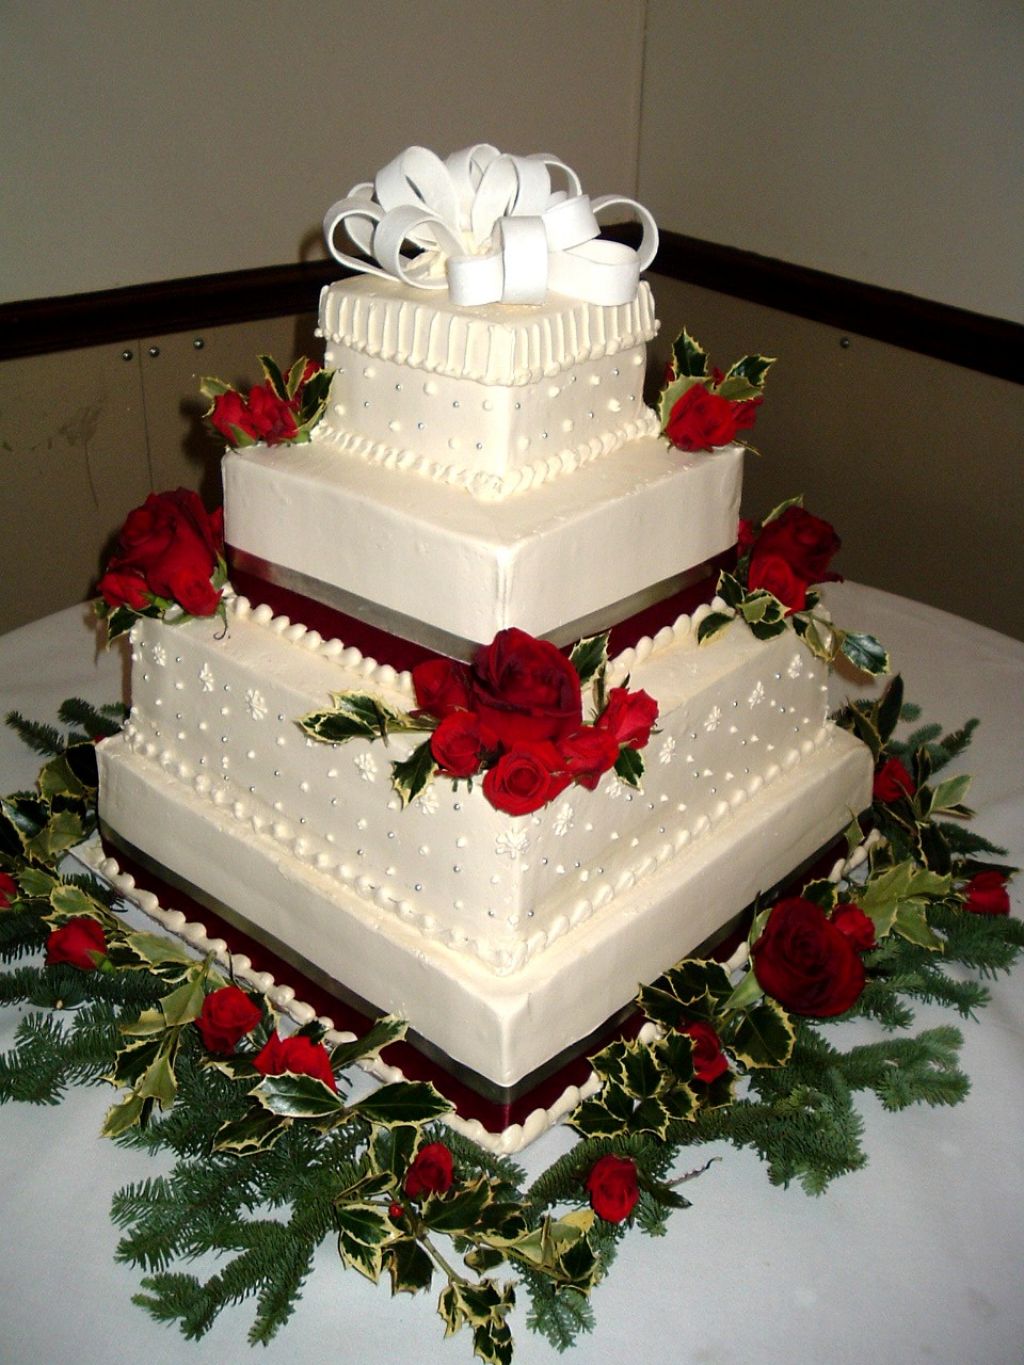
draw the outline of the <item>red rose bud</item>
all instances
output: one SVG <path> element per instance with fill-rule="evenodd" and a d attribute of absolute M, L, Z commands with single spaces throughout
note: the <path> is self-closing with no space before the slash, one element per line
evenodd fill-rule
<path fill-rule="evenodd" d="M 84 971 L 95 971 L 106 956 L 106 943 L 103 929 L 98 921 L 89 916 L 76 916 L 49 935 L 46 945 L 46 960 L 50 965 L 67 964 Z"/>
<path fill-rule="evenodd" d="M 677 1030 L 691 1038 L 692 1042 L 694 1073 L 695 1079 L 708 1085 L 729 1070 L 729 1064 L 716 1031 L 706 1021 L 694 1020 Z"/>
<path fill-rule="evenodd" d="M 782 555 L 762 553 L 758 544 L 751 554 L 747 577 L 748 590 L 752 592 L 762 590 L 769 592 L 783 604 L 787 615 L 795 611 L 802 611 L 806 605 L 806 592 L 808 583 L 797 575 Z"/>
<path fill-rule="evenodd" d="M 1008 878 L 997 870 L 978 872 L 962 889 L 961 894 L 965 897 L 963 910 L 971 913 L 989 915 L 1008 915 L 1011 910 L 1007 885 Z"/>
<path fill-rule="evenodd" d="M 615 766 L 619 752 L 619 743 L 615 736 L 595 727 L 586 726 L 559 743 L 558 748 L 564 768 L 571 780 L 590 790 L 594 790 L 603 775 Z"/>
<path fill-rule="evenodd" d="M 859 953 L 876 947 L 876 938 L 874 922 L 856 905 L 851 903 L 838 906 L 831 915 L 831 922 L 850 942 Z"/>
<path fill-rule="evenodd" d="M 470 706 L 469 671 L 466 665 L 444 658 L 436 658 L 417 665 L 412 672 L 412 680 L 419 709 L 441 719 L 457 710 L 468 710 Z"/>
<path fill-rule="evenodd" d="M 474 713 L 466 711 L 456 711 L 445 717 L 434 732 L 430 741 L 431 752 L 441 772 L 450 778 L 457 779 L 470 777 L 478 771 L 484 747 L 479 718 Z"/>
<path fill-rule="evenodd" d="M 756 979 L 765 992 L 794 1013 L 815 1017 L 830 1017 L 846 1012 L 859 998 L 865 982 L 864 966 L 858 953 L 846 935 L 828 919 L 820 907 L 800 896 L 779 901 L 772 910 L 760 938 L 751 949 Z"/>
<path fill-rule="evenodd" d="M 236 428 L 254 440 L 258 439 L 257 428 L 241 394 L 232 390 L 218 395 L 215 399 L 209 419 L 224 440 L 232 444 L 237 440 Z"/>
<path fill-rule="evenodd" d="M 875 774 L 872 794 L 873 800 L 885 803 L 891 803 L 905 796 L 910 797 L 914 795 L 916 789 L 913 779 L 902 762 L 897 757 L 890 757 Z"/>
<path fill-rule="evenodd" d="M 636 1165 L 631 1159 L 608 1154 L 598 1160 L 592 1168 L 585 1183 L 592 1207 L 599 1217 L 608 1222 L 619 1223 L 628 1217 L 639 1199 L 639 1189 Z"/>
<path fill-rule="evenodd" d="M 610 690 L 606 707 L 595 723 L 597 729 L 609 732 L 616 740 L 619 745 L 626 745 L 635 749 L 642 749 L 649 742 L 651 730 L 658 717 L 658 703 L 643 690 L 630 691 L 620 686 Z"/>
<path fill-rule="evenodd" d="M 329 1055 L 322 1044 L 312 1042 L 306 1035 L 296 1034 L 283 1039 L 275 1032 L 253 1060 L 256 1069 L 266 1076 L 285 1074 L 307 1075 L 322 1081 L 333 1091 L 337 1091 L 337 1086 L 331 1067 Z"/>
<path fill-rule="evenodd" d="M 758 530 L 758 525 L 749 519 L 741 518 L 738 523 L 737 534 L 737 548 L 741 557 L 750 551 L 756 541 Z"/>
<path fill-rule="evenodd" d="M 142 611 L 152 602 L 152 596 L 147 587 L 145 579 L 138 571 L 129 570 L 123 571 L 111 569 L 98 581 L 97 591 L 110 608 L 126 607 L 134 611 Z"/>
<path fill-rule="evenodd" d="M 230 1054 L 234 1051 L 239 1040 L 254 1029 L 262 1019 L 262 1010 L 247 993 L 235 986 L 229 985 L 212 992 L 205 997 L 201 1012 L 195 1023 L 202 1037 L 205 1046 L 211 1053 Z"/>
<path fill-rule="evenodd" d="M 570 661 L 551 643 L 535 639 L 521 630 L 510 628 L 500 632 L 491 644 L 478 653 L 471 672 L 471 705 L 502 745 L 508 748 L 523 742 L 557 741 L 579 730 L 582 719 L 582 701 L 579 677 Z"/>
<path fill-rule="evenodd" d="M 248 406 L 252 425 L 258 438 L 268 445 L 280 444 L 293 439 L 298 430 L 292 400 L 281 400 L 268 383 L 250 388 Z"/>
<path fill-rule="evenodd" d="M 501 756 L 495 765 L 486 772 L 482 786 L 485 797 L 494 807 L 514 816 L 531 813 L 554 799 L 571 782 L 561 756 L 554 744 L 544 742 L 519 745 Z"/>
<path fill-rule="evenodd" d="M 451 1152 L 443 1143 L 435 1142 L 421 1148 L 408 1170 L 404 1182 L 404 1189 L 407 1196 L 416 1200 L 424 1194 L 445 1194 L 453 1184 L 453 1161 Z"/>
<path fill-rule="evenodd" d="M 738 429 L 752 427 L 758 399 L 741 402 L 733 402 L 711 392 L 701 382 L 695 382 L 674 403 L 664 430 L 668 440 L 678 448 L 690 452 L 712 449 L 732 442 Z"/>
<path fill-rule="evenodd" d="M 19 888 L 13 878 L 7 873 L 0 871 L 0 909 L 7 909 L 19 895 Z"/>

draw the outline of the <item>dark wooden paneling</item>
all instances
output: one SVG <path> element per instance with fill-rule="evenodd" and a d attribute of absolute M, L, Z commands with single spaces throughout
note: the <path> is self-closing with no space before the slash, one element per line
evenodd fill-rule
<path fill-rule="evenodd" d="M 780 310 L 1001 378 L 1024 383 L 1024 329 L 1017 324 L 679 234 L 663 232 L 656 264 L 657 274 Z M 316 262 L 164 282 L 115 290 L 0 305 L 0 359 L 35 354 L 270 317 L 314 314 L 321 286 L 345 273 L 332 262 Z M 629 227 L 616 234 L 629 240 Z"/>

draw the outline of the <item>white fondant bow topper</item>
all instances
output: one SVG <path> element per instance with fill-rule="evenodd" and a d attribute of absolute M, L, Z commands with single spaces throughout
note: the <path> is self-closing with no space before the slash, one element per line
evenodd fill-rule
<path fill-rule="evenodd" d="M 628 303 L 636 296 L 640 272 L 652 262 L 658 243 L 657 229 L 650 211 L 629 198 L 609 194 L 592 200 L 582 193 L 579 178 L 567 164 L 548 154 L 505 155 L 489 144 L 477 144 L 442 159 L 425 147 L 409 147 L 377 174 L 373 183 L 359 183 L 324 215 L 324 233 L 330 253 L 344 266 L 432 291 L 447 288 L 453 303 L 474 306 L 497 302 L 528 304 L 541 303 L 549 291 L 604 306 Z M 644 232 L 639 249 L 600 238 L 596 214 L 611 205 L 627 205 L 640 220 Z M 333 235 L 342 223 L 355 246 L 372 260 L 336 250 Z M 550 167 L 564 172 L 569 190 L 553 190 Z M 401 254 L 406 241 L 421 250 L 416 255 Z"/>

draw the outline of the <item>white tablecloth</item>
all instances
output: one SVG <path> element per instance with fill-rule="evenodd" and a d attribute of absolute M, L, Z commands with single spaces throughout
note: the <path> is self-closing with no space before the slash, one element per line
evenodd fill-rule
<path fill-rule="evenodd" d="M 869 1166 L 835 1183 L 822 1198 L 771 1187 L 756 1156 L 724 1146 L 692 1152 L 692 1165 L 714 1153 L 723 1159 L 686 1189 L 694 1207 L 673 1215 L 666 1238 L 630 1234 L 608 1279 L 592 1297 L 598 1327 L 562 1360 L 615 1365 L 668 1361 L 707 1365 L 909 1362 L 991 1365 L 1020 1361 L 1024 1334 L 1024 973 L 994 981 L 992 1004 L 975 1020 L 963 1021 L 963 1063 L 974 1085 L 960 1107 L 887 1114 L 871 1096 L 860 1098 Z M 432 1295 L 396 1298 L 341 1267 L 333 1247 L 325 1243 L 296 1315 L 270 1346 L 254 1356 L 245 1339 L 252 1315 L 247 1304 L 221 1316 L 207 1337 L 193 1345 L 131 1304 L 138 1272 L 113 1262 L 117 1233 L 107 1216 L 114 1191 L 165 1168 L 97 1136 L 113 1092 L 77 1088 L 59 1108 L 0 1107 L 0 1360 L 54 1364 L 133 1358 L 154 1364 L 250 1361 L 470 1362 L 471 1342 L 465 1333 L 445 1343 Z M 977 714 L 984 723 L 961 765 L 977 775 L 970 797 L 979 831 L 1008 846 L 1010 861 L 1024 864 L 1024 645 L 941 612 L 856 585 L 840 585 L 828 594 L 837 620 L 847 628 L 870 629 L 887 643 L 925 717 L 951 725 Z M 120 693 L 120 657 L 98 651 L 83 609 L 71 609 L 0 639 L 0 715 L 13 708 L 48 721 L 66 696 L 109 701 Z M 39 763 L 6 734 L 0 738 L 0 789 L 31 783 Z M 526 1295 L 512 1319 L 519 1365 L 560 1359 L 546 1342 L 525 1329 Z M 556 1131 L 524 1156 L 530 1173 L 542 1171 L 569 1142 Z M 0 1012 L 0 1051 L 12 1045 L 16 1014 Z M 920 1008 L 919 1027 L 951 1021 L 947 1011 Z"/>

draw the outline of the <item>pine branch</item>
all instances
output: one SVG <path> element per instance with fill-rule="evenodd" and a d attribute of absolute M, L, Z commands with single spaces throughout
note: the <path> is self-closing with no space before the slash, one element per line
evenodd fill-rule
<path fill-rule="evenodd" d="M 87 739 L 94 740 L 109 737 L 119 732 L 127 713 L 127 708 L 121 703 L 108 704 L 101 708 L 97 708 L 90 703 L 78 698 L 64 700 L 58 711 L 58 717 L 62 724 L 70 726 L 77 725 L 81 727 Z"/>
<path fill-rule="evenodd" d="M 54 726 L 25 719 L 18 711 L 10 711 L 5 718 L 5 722 L 30 749 L 48 758 L 52 758 L 63 752 L 66 746 L 65 739 Z"/>

